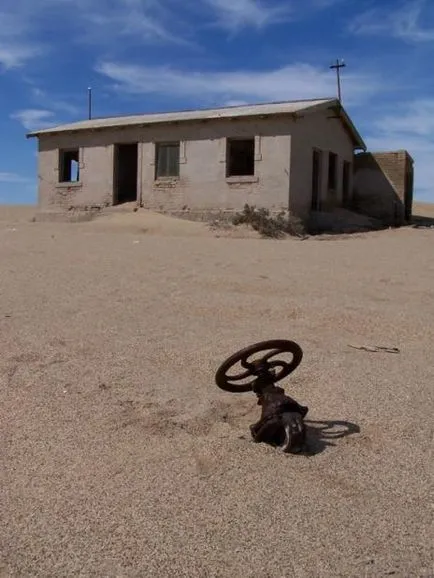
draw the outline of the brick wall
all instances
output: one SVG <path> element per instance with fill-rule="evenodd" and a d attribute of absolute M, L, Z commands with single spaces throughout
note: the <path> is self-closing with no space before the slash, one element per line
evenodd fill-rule
<path fill-rule="evenodd" d="M 412 194 L 412 181 L 413 161 L 406 150 L 399 151 L 356 154 L 354 160 L 354 201 L 355 209 L 370 216 L 378 218 L 387 224 L 399 226 L 406 223 L 411 216 Z M 411 180 L 407 176 L 411 174 Z"/>

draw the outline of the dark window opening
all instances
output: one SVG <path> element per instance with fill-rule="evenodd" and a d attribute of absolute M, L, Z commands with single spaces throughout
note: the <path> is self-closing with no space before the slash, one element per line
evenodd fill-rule
<path fill-rule="evenodd" d="M 337 186 L 337 154 L 330 152 L 329 155 L 328 178 L 328 190 L 336 190 Z"/>
<path fill-rule="evenodd" d="M 404 206 L 405 218 L 406 222 L 410 222 L 412 215 L 413 194 L 414 180 L 413 166 L 407 160 L 407 166 L 405 178 Z"/>
<path fill-rule="evenodd" d="M 254 176 L 254 160 L 255 142 L 253 138 L 251 139 L 228 139 L 227 144 L 227 170 L 226 175 L 227 177 L 238 176 Z"/>
<path fill-rule="evenodd" d="M 155 163 L 156 167 L 155 174 L 155 178 L 174 177 L 179 177 L 180 143 L 158 143 L 156 146 L 156 158 Z"/>
<path fill-rule="evenodd" d="M 128 143 L 115 145 L 114 154 L 114 196 L 113 201 L 115 205 L 137 201 L 138 161 L 138 147 L 137 143 Z"/>
<path fill-rule="evenodd" d="M 79 152 L 78 148 L 73 150 L 61 150 L 59 154 L 59 182 L 79 182 Z"/>
<path fill-rule="evenodd" d="M 312 165 L 312 185 L 311 208 L 312 211 L 320 211 L 321 186 L 321 151 L 317 150 L 313 150 Z"/>
<path fill-rule="evenodd" d="M 348 206 L 350 199 L 350 187 L 351 167 L 351 163 L 348 161 L 343 161 L 343 167 L 342 198 L 342 204 L 345 208 Z"/>

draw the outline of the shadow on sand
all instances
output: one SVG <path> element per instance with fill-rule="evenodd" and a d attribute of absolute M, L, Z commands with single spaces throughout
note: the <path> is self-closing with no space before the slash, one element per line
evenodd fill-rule
<path fill-rule="evenodd" d="M 413 215 L 411 221 L 411 225 L 415 228 L 423 228 L 434 227 L 434 218 L 432 217 L 417 215 Z"/>
<path fill-rule="evenodd" d="M 302 453 L 307 456 L 312 456 L 323 452 L 330 446 L 335 446 L 334 440 L 340 439 L 360 432 L 360 427 L 356 424 L 345 421 L 330 421 L 326 420 L 322 421 L 305 420 L 307 439 L 306 450 Z"/>

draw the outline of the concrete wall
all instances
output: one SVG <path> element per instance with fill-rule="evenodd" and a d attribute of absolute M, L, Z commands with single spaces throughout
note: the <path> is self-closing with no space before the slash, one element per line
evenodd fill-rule
<path fill-rule="evenodd" d="M 354 200 L 355 208 L 367 215 L 381 219 L 384 223 L 392 225 L 401 225 L 410 220 L 413 196 L 413 161 L 405 150 L 393 152 L 365 153 L 355 155 L 354 194 Z"/>
<path fill-rule="evenodd" d="M 113 167 L 114 143 L 139 142 L 138 197 L 144 207 L 156 210 L 177 211 L 187 208 L 194 210 L 240 210 L 246 203 L 275 210 L 288 209 L 302 215 L 310 210 L 311 194 L 312 146 L 339 154 L 338 188 L 335 201 L 339 203 L 341 188 L 342 160 L 352 160 L 353 150 L 351 142 L 339 120 L 326 118 L 328 113 L 318 113 L 296 120 L 288 116 L 254 120 L 239 119 L 140 127 L 41 137 L 39 143 L 39 197 L 41 209 L 98 206 L 107 206 L 113 203 Z M 226 179 L 226 137 L 255 137 L 255 176 Z M 181 141 L 180 178 L 154 181 L 154 143 L 161 141 Z M 58 148 L 80 148 L 80 182 L 76 184 L 58 183 Z M 327 169 L 327 157 L 323 163 L 323 201 L 327 201 L 326 181 Z"/>
<path fill-rule="evenodd" d="M 325 111 L 304 118 L 294 123 L 291 138 L 292 144 L 291 185 L 290 210 L 296 214 L 304 216 L 310 212 L 311 202 L 313 151 L 313 147 L 321 151 L 321 171 L 320 204 L 322 210 L 332 209 L 333 207 L 342 206 L 342 181 L 343 161 L 351 163 L 349 191 L 351 197 L 352 185 L 352 174 L 354 147 L 351 139 L 340 120 L 333 117 L 334 113 L 330 111 Z M 327 187 L 328 165 L 328 152 L 333 152 L 338 155 L 337 182 L 337 187 L 335 191 L 329 191 Z"/>
<path fill-rule="evenodd" d="M 177 210 L 187 207 L 198 209 L 241 209 L 245 203 L 263 205 L 273 210 L 288 206 L 290 153 L 289 122 L 275 119 L 266 122 L 228 121 L 213 123 L 195 123 L 114 130 L 72 135 L 47 136 L 40 139 L 39 148 L 39 195 L 41 208 L 98 205 L 102 206 L 112 204 L 113 194 L 113 167 L 114 143 L 139 142 L 138 194 L 144 207 L 160 210 Z M 226 180 L 226 137 L 255 137 L 256 175 L 252 178 L 242 177 Z M 181 141 L 180 178 L 154 181 L 155 162 L 154 141 Z M 80 184 L 58 183 L 58 148 L 80 148 Z"/>
<path fill-rule="evenodd" d="M 112 204 L 113 192 L 113 157 L 114 147 L 110 144 L 92 143 L 91 135 L 84 135 L 80 138 L 63 135 L 55 138 L 45 137 L 39 140 L 38 187 L 39 208 L 43 209 L 58 208 L 66 209 L 72 207 L 106 206 Z M 80 183 L 59 183 L 59 148 L 79 148 Z"/>

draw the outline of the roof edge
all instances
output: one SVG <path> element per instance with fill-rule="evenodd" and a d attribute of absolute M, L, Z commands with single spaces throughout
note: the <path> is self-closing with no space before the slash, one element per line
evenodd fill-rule
<path fill-rule="evenodd" d="M 311 114 L 323 109 L 330 109 L 334 111 L 341 120 L 352 138 L 354 147 L 365 152 L 367 151 L 367 146 L 339 99 L 335 97 L 303 99 L 289 101 L 278 101 L 254 104 L 249 104 L 238 106 L 220 107 L 209 109 L 198 109 L 199 112 L 222 110 L 239 109 L 245 107 L 274 105 L 283 104 L 287 102 L 311 102 L 320 101 L 315 105 L 306 107 L 304 110 L 293 112 L 265 113 L 257 112 L 246 114 L 243 118 L 251 118 L 262 114 L 273 115 L 296 115 L 300 113 L 306 114 L 307 113 Z M 124 125 L 114 125 L 107 127 L 103 126 L 65 129 L 67 130 L 63 131 L 58 130 L 61 125 L 56 125 L 51 129 L 43 129 L 29 132 L 25 135 L 27 139 L 60 134 L 66 134 L 85 131 L 101 131 L 109 129 L 124 128 Z M 154 124 L 163 124 L 177 122 L 194 122 L 195 119 L 190 118 L 182 119 L 177 120 L 169 119 L 156 122 Z M 126 115 L 119 117 L 107 117 L 95 118 L 94 120 L 125 118 L 131 116 L 142 116 L 140 115 Z M 192 112 L 197 112 L 194 110 L 175 111 L 175 113 Z M 210 120 L 221 120 L 211 116 Z M 136 126 L 140 126 L 139 121 Z M 223 117 L 227 119 L 231 117 Z"/>
<path fill-rule="evenodd" d="M 246 108 L 258 107 L 262 107 L 302 102 L 318 102 L 318 104 L 313 106 L 307 106 L 302 112 L 311 111 L 315 111 L 324 106 L 330 105 L 335 100 L 335 97 L 323 97 L 321 98 L 297 99 L 286 101 L 275 101 L 256 103 L 250 103 L 242 105 L 224 106 L 211 108 L 179 110 L 159 113 L 160 112 L 131 115 L 125 115 L 102 117 L 95 117 L 89 120 L 97 121 L 102 120 L 108 120 L 124 119 L 129 117 L 155 115 L 193 113 L 197 112 L 202 113 L 218 111 L 227 111 Z M 63 125 L 59 125 L 26 133 L 26 138 L 33 138 L 41 136 L 49 136 L 53 134 L 87 131 L 111 129 L 119 128 L 115 125 L 107 126 L 86 127 L 73 129 L 72 125 L 84 121 L 76 121 L 76 123 L 68 123 L 64 126 L 72 126 L 64 131 L 59 130 Z M 262 112 L 252 112 L 245 115 L 238 115 L 242 118 L 254 117 L 262 114 L 271 115 L 285 114 L 292 115 L 296 114 L 301 111 L 293 112 Z M 155 124 L 163 124 L 177 122 L 194 122 L 194 118 L 181 118 L 176 120 L 172 119 L 156 121 Z M 216 117 L 210 117 L 210 120 L 221 120 Z M 120 129 L 129 125 L 119 125 Z M 140 126 L 140 122 L 137 122 L 137 126 Z M 230 118 L 230 116 L 222 118 Z"/>
<path fill-rule="evenodd" d="M 357 149 L 363 150 L 365 153 L 367 150 L 367 146 L 359 132 L 356 128 L 354 124 L 340 101 L 336 97 L 335 101 L 335 105 L 331 107 L 336 111 L 337 115 L 341 118 L 345 125 L 347 129 L 350 133 L 353 139 L 353 142 Z"/>

